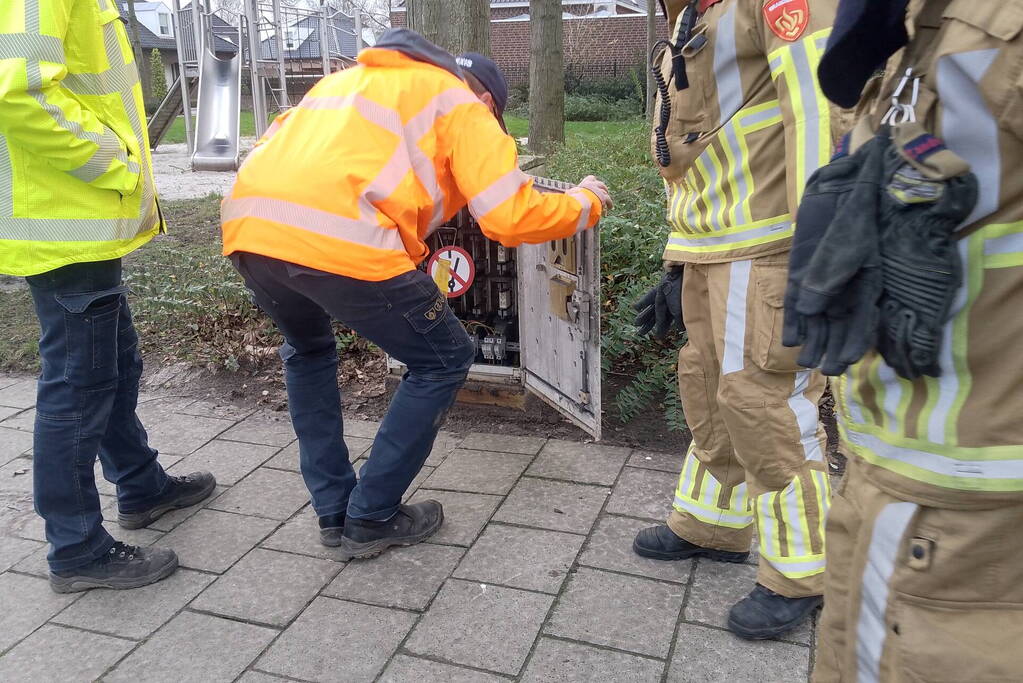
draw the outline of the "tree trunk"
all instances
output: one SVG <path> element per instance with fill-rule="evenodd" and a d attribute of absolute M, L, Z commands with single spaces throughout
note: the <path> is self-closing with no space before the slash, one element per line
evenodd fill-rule
<path fill-rule="evenodd" d="M 646 80 L 646 105 L 645 109 L 648 118 L 652 120 L 654 115 L 654 101 L 655 85 L 652 72 L 651 53 L 656 42 L 657 0 L 647 0 L 646 50 L 647 56 L 646 63 L 647 67 Z"/>
<path fill-rule="evenodd" d="M 134 55 L 135 61 L 139 72 L 144 101 L 148 108 L 153 102 L 152 83 L 148 60 L 144 59 L 138 29 L 138 22 L 135 11 L 135 0 L 128 0 L 127 4 L 129 17 L 129 33 Z"/>
<path fill-rule="evenodd" d="M 406 16 L 409 28 L 418 32 L 431 41 L 454 54 L 470 51 L 486 54 L 490 54 L 490 37 L 489 4 L 488 0 L 408 0 Z"/>
<path fill-rule="evenodd" d="M 443 46 L 455 55 L 466 52 L 476 52 L 486 55 L 490 55 L 490 31 L 489 0 L 451 0 L 447 3 L 450 16 L 447 25 L 447 36 Z"/>
<path fill-rule="evenodd" d="M 564 73 L 562 9 L 560 0 L 530 0 L 530 74 L 529 105 L 529 147 L 534 153 L 541 154 L 548 152 L 554 142 L 564 141 Z"/>
<path fill-rule="evenodd" d="M 406 15 L 407 27 L 421 34 L 429 40 L 439 45 L 444 43 L 448 13 L 447 3 L 443 0 L 407 0 L 406 7 Z"/>

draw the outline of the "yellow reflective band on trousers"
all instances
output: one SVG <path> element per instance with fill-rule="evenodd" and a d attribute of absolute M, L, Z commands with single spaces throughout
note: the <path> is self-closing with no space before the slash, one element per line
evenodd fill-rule
<path fill-rule="evenodd" d="M 118 258 L 143 245 L 162 227 L 153 180 L 137 69 L 117 7 L 111 3 L 56 3 L 39 0 L 10 0 L 0 10 L 0 272 L 17 275 L 32 275 L 73 263 Z M 74 45 L 74 54 L 66 55 L 65 39 Z"/>
<path fill-rule="evenodd" d="M 953 303 L 950 320 L 945 326 L 939 360 L 941 375 L 910 381 L 897 376 L 876 352 L 868 355 L 840 379 L 836 395 L 842 435 L 852 451 L 866 462 L 907 479 L 947 491 L 1000 493 L 1023 492 L 1023 443 L 1013 425 L 1018 424 L 1017 387 L 993 387 L 998 369 L 984 361 L 988 355 L 1012 353 L 1004 348 L 988 348 L 990 337 L 1012 321 L 998 320 L 998 314 L 1015 310 L 1004 292 L 1020 279 L 1018 268 L 1023 268 L 1023 222 L 988 225 L 957 242 L 964 280 Z M 992 293 L 996 285 L 1003 293 Z"/>
<path fill-rule="evenodd" d="M 804 578 L 822 573 L 825 569 L 824 526 L 830 499 L 830 483 L 826 474 L 819 470 L 811 470 L 797 477 L 782 491 L 765 493 L 757 497 L 753 504 L 756 513 L 757 529 L 762 557 L 784 576 L 793 579 Z"/>
<path fill-rule="evenodd" d="M 714 478 L 706 467 L 695 456 L 691 445 L 684 462 L 674 499 L 674 508 L 680 512 L 688 513 L 700 521 L 712 525 L 745 530 L 754 520 L 746 485 L 742 483 L 730 489 L 724 489 Z"/>

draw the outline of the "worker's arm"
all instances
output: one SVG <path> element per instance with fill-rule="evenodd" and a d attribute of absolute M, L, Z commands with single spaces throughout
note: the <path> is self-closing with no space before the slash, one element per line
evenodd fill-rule
<path fill-rule="evenodd" d="M 775 6 L 774 13 L 768 11 L 761 0 L 744 0 L 757 20 L 764 58 L 768 61 L 776 90 L 783 123 L 786 152 L 785 160 L 788 206 L 794 219 L 809 177 L 820 167 L 828 163 L 832 152 L 832 107 L 821 91 L 817 77 L 817 68 L 835 17 L 838 0 L 818 0 L 807 4 L 809 11 L 805 17 L 795 3 Z"/>
<path fill-rule="evenodd" d="M 73 0 L 20 0 L 0 3 L 0 133 L 13 145 L 92 186 L 117 191 L 125 195 L 131 194 L 139 183 L 140 171 L 137 160 L 131 159 L 124 143 L 96 115 L 62 87 L 61 82 L 68 74 L 64 51 L 64 42 Z M 40 17 L 38 32 L 27 32 L 24 17 L 30 14 Z"/>
<path fill-rule="evenodd" d="M 484 235 L 506 246 L 514 247 L 524 243 L 538 243 L 567 237 L 596 225 L 602 214 L 601 198 L 593 191 L 578 186 L 562 194 L 542 193 L 534 189 L 532 179 L 518 168 L 515 141 L 502 131 L 495 118 L 482 103 L 459 107 L 448 127 L 451 147 L 450 157 L 451 171 L 458 189 L 469 202 L 469 210 L 478 222 Z"/>

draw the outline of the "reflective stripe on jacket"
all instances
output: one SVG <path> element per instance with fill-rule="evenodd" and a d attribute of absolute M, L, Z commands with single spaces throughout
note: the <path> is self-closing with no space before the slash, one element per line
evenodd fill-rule
<path fill-rule="evenodd" d="M 409 50 L 371 48 L 360 53 L 358 66 L 322 79 L 297 106 L 276 121 L 243 164 L 230 196 L 222 203 L 224 254 L 240 251 L 256 253 L 328 272 L 369 281 L 385 280 L 413 269 L 429 254 L 424 238 L 467 204 L 486 236 L 508 246 L 559 239 L 596 225 L 602 208 L 593 193 L 576 189 L 562 195 L 534 191 L 530 177 L 518 169 L 515 141 L 502 132 L 495 117 L 459 77 L 452 57 L 449 68 L 420 58 L 415 49 L 436 48 L 411 31 L 393 31 L 384 36 L 410 41 Z"/>
<path fill-rule="evenodd" d="M 970 165 L 979 182 L 977 206 L 960 227 L 958 249 L 964 278 L 946 325 L 939 360 L 941 376 L 907 380 L 897 376 L 878 354 L 872 352 L 843 376 L 836 393 L 843 437 L 852 452 L 868 463 L 867 474 L 879 487 L 905 500 L 936 507 L 984 507 L 1023 500 L 1023 321 L 1018 309 L 1023 295 L 1023 177 L 1018 170 L 1023 153 L 1023 0 L 979 4 L 972 0 L 952 0 L 943 11 L 928 48 L 910 44 L 904 54 L 920 54 L 911 67 L 919 78 L 916 117 Z M 888 64 L 885 81 L 860 107 L 875 128 L 890 106 L 892 95 L 907 65 L 900 51 Z M 912 27 L 928 3 L 915 0 L 909 4 L 908 25 Z"/>
<path fill-rule="evenodd" d="M 696 24 L 692 35 L 704 35 L 708 42 L 684 60 L 689 87 L 678 91 L 672 73 L 672 51 L 663 51 L 660 68 L 668 88 L 671 118 L 665 133 L 672 163 L 662 168 L 668 204 L 667 219 L 672 229 L 663 258 L 673 262 L 723 262 L 753 258 L 787 250 L 793 233 L 793 218 L 808 176 L 829 160 L 832 146 L 831 107 L 818 88 L 816 70 L 827 41 L 837 4 L 836 0 L 816 0 L 806 3 L 808 15 L 799 10 L 799 24 L 768 26 L 766 5 L 779 0 L 722 0 L 709 7 Z M 686 1 L 668 0 L 668 16 L 674 23 Z M 654 120 L 658 124 L 662 105 L 659 97 Z M 656 130 L 652 142 L 657 150 Z"/>
<path fill-rule="evenodd" d="M 115 0 L 4 0 L 0 5 L 0 274 L 33 275 L 72 263 L 118 258 L 142 245 L 162 227 L 155 199 L 142 94 L 131 48 Z"/>

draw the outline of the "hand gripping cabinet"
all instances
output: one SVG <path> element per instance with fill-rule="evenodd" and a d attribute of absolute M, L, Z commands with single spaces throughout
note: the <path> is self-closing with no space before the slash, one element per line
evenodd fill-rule
<path fill-rule="evenodd" d="M 508 248 L 486 238 L 469 212 L 465 209 L 435 231 L 427 240 L 432 256 L 421 266 L 447 295 L 448 302 L 476 344 L 477 355 L 466 385 L 457 397 L 460 402 L 494 405 L 514 409 L 525 409 L 529 393 L 538 397 L 597 439 L 601 438 L 599 240 L 595 229 L 556 242 Z M 571 185 L 535 176 L 534 187 L 543 192 L 564 192 Z M 397 360 L 388 359 L 389 370 L 395 380 L 405 369 Z"/>

